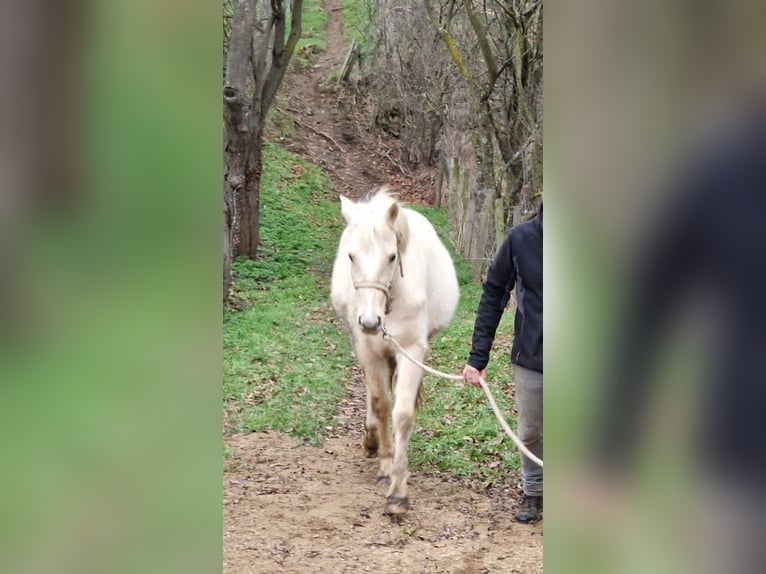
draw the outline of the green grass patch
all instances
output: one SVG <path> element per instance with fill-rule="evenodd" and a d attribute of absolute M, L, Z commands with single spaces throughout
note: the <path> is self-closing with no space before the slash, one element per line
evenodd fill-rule
<path fill-rule="evenodd" d="M 287 98 L 278 96 L 275 104 L 269 111 L 266 122 L 265 133 L 265 139 L 280 145 L 295 138 L 297 134 L 295 120 L 293 114 L 284 108 L 289 105 Z"/>
<path fill-rule="evenodd" d="M 323 8 L 321 0 L 306 0 L 303 7 L 302 22 L 302 32 L 301 37 L 297 44 L 294 56 L 294 61 L 300 67 L 306 67 L 314 62 L 319 54 L 323 52 L 327 49 L 327 14 Z"/>
<path fill-rule="evenodd" d="M 232 448 L 225 444 L 223 445 L 224 467 L 224 472 L 233 472 L 241 468 L 241 461 L 239 456 L 237 452 Z"/>
<path fill-rule="evenodd" d="M 265 145 L 261 192 L 261 245 L 259 261 L 240 259 L 233 263 L 234 282 L 232 300 L 239 311 L 224 311 L 224 401 L 228 431 L 235 432 L 275 429 L 308 439 L 313 444 L 319 443 L 326 426 L 331 426 L 339 402 L 344 396 L 344 381 L 348 379 L 352 359 L 347 335 L 335 317 L 329 301 L 329 282 L 335 249 L 342 227 L 337 198 L 327 177 L 314 166 L 276 146 Z"/>
<path fill-rule="evenodd" d="M 371 10 L 375 9 L 374 4 L 369 0 L 357 1 L 359 0 L 341 0 L 344 28 L 344 36 L 347 45 L 350 45 L 353 39 L 356 39 L 358 43 L 363 41 L 371 26 L 370 20 Z"/>
<path fill-rule="evenodd" d="M 416 416 L 417 425 L 411 441 L 410 460 L 414 469 L 426 471 L 447 471 L 457 475 L 478 477 L 486 483 L 503 482 L 511 471 L 519 468 L 518 451 L 500 427 L 483 392 L 461 382 L 450 381 L 427 374 L 424 379 L 425 403 Z M 481 285 L 472 281 L 470 268 L 456 252 L 449 238 L 449 225 L 446 209 L 426 208 L 419 206 L 411 206 L 429 219 L 450 251 L 455 262 L 461 293 L 458 308 L 450 327 L 435 337 L 427 361 L 430 367 L 452 374 L 460 374 L 469 353 L 476 309 L 482 292 Z M 499 326 L 488 369 L 488 381 L 498 406 L 507 414 L 506 420 L 515 431 L 516 422 L 510 398 L 511 368 L 509 362 L 513 314 L 506 311 Z"/>

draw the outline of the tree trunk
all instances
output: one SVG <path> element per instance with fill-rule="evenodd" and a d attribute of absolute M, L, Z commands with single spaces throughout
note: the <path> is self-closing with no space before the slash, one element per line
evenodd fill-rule
<path fill-rule="evenodd" d="M 303 0 L 290 0 L 291 26 L 286 38 L 287 13 L 284 0 L 259 1 L 253 0 L 240 0 L 235 11 L 227 52 L 223 95 L 224 109 L 224 259 L 223 279 L 224 301 L 227 301 L 231 280 L 231 261 L 235 255 L 256 259 L 259 242 L 260 186 L 262 167 L 263 126 L 301 34 Z M 263 14 L 258 14 L 259 7 L 264 8 Z"/>
<path fill-rule="evenodd" d="M 472 203 L 474 207 L 473 217 L 477 219 L 472 226 L 471 249 L 466 255 L 473 260 L 474 276 L 480 276 L 486 266 L 485 262 L 487 258 L 494 254 L 493 246 L 489 244 L 494 242 L 495 233 L 494 229 L 495 225 L 493 210 L 495 200 L 499 195 L 494 170 L 494 153 L 491 129 L 488 129 L 489 118 L 485 109 L 480 108 L 477 114 L 479 119 L 479 126 L 472 130 L 472 143 L 476 166 L 476 177 L 474 188 L 470 191 Z"/>
<path fill-rule="evenodd" d="M 262 121 L 251 136 L 245 176 L 245 183 L 243 191 L 239 196 L 241 203 L 241 218 L 239 231 L 240 243 L 236 255 L 256 259 L 259 242 L 260 188 L 260 182 L 262 170 Z"/>
<path fill-rule="evenodd" d="M 431 23 L 440 36 L 452 61 L 468 92 L 468 104 L 474 123 L 469 127 L 472 150 L 475 159 L 474 182 L 469 193 L 466 232 L 461 251 L 471 260 L 485 266 L 492 256 L 509 223 L 511 205 L 531 205 L 542 185 L 542 98 L 542 1 L 526 0 L 522 3 L 499 0 L 480 2 L 473 0 L 425 0 L 424 5 Z M 466 48 L 471 45 L 472 57 L 466 61 L 461 53 L 461 45 Z M 504 181 L 499 180 L 495 167 L 501 158 Z"/>
<path fill-rule="evenodd" d="M 231 271 L 232 251 L 231 244 L 233 215 L 231 207 L 227 204 L 226 191 L 224 197 L 223 215 L 224 219 L 223 230 L 223 302 L 228 301 L 231 287 Z"/>

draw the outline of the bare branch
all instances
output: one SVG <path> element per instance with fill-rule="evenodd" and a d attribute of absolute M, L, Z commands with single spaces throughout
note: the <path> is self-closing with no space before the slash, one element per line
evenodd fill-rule
<path fill-rule="evenodd" d="M 265 80 L 263 96 L 261 106 L 264 111 L 268 110 L 272 103 L 286 70 L 302 32 L 302 14 L 303 0 L 291 0 L 291 24 L 289 36 L 285 45 L 286 14 L 283 8 L 283 0 L 272 0 L 272 14 L 275 21 L 274 34 L 274 43 L 272 53 L 272 63 Z"/>
<path fill-rule="evenodd" d="M 308 124 L 301 121 L 294 117 L 293 121 L 297 124 L 303 127 L 324 138 L 333 143 L 338 149 L 342 153 L 346 153 L 344 149 L 333 137 L 326 133 L 319 130 Z"/>
<path fill-rule="evenodd" d="M 428 13 L 432 21 L 436 26 L 442 39 L 446 46 L 449 53 L 459 72 L 471 89 L 477 89 L 474 82 L 451 34 L 447 26 L 440 21 L 437 22 L 433 8 L 432 0 L 426 0 L 425 5 Z"/>
<path fill-rule="evenodd" d="M 498 73 L 497 68 L 485 30 L 476 15 L 473 9 L 473 0 L 464 0 L 464 4 L 468 18 L 474 31 L 486 65 L 489 77 L 487 82 L 488 86 L 494 85 Z"/>

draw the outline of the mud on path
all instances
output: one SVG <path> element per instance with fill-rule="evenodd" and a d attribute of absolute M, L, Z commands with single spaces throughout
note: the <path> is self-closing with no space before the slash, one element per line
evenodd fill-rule
<path fill-rule="evenodd" d="M 223 478 L 223 570 L 225 574 L 250 574 L 335 572 L 418 573 L 543 573 L 543 525 L 526 526 L 512 522 L 516 494 L 508 488 L 487 494 L 471 483 L 445 474 L 424 474 L 412 470 L 409 484 L 410 512 L 397 524 L 383 514 L 386 486 L 376 485 L 377 460 L 364 458 L 362 446 L 365 406 L 364 389 L 360 371 L 355 370 L 333 426 L 321 447 L 310 447 L 289 436 L 273 432 L 228 436 L 223 440 L 231 452 Z M 301 70 L 292 69 L 283 85 L 280 107 L 294 116 L 295 136 L 282 143 L 326 171 L 339 192 L 355 198 L 380 184 L 389 184 L 405 201 L 428 201 L 431 191 L 415 173 L 405 173 L 386 155 L 395 143 L 375 141 L 342 108 L 332 74 L 345 57 L 340 0 L 323 0 L 328 17 L 328 48 L 311 67 Z"/>

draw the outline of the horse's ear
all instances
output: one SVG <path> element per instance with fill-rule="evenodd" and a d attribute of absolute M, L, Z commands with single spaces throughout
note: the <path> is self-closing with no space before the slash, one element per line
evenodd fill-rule
<path fill-rule="evenodd" d="M 356 212 L 356 206 L 353 201 L 344 196 L 340 195 L 341 207 L 341 212 L 347 223 L 351 223 L 353 219 Z"/>
<path fill-rule="evenodd" d="M 399 206 L 397 202 L 393 202 L 390 206 L 388 210 L 386 215 L 388 223 L 390 224 L 392 228 L 395 228 L 398 215 L 399 215 Z"/>
<path fill-rule="evenodd" d="M 398 203 L 394 202 L 389 208 L 387 212 L 387 219 L 390 225 L 395 231 L 397 239 L 398 248 L 400 252 L 404 252 L 408 243 L 409 233 L 409 227 L 407 223 L 407 218 L 403 216 L 399 218 L 400 212 L 400 208 Z"/>

